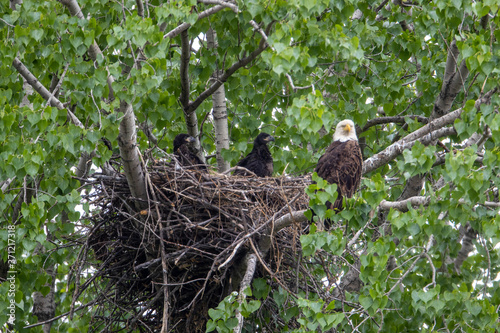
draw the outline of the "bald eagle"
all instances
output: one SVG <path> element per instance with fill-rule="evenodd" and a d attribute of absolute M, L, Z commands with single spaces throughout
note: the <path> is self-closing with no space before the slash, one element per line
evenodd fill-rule
<path fill-rule="evenodd" d="M 192 152 L 189 145 L 195 142 L 197 140 L 187 134 L 178 134 L 174 140 L 174 153 L 177 159 L 182 166 L 195 168 L 195 170 L 204 171 L 208 170 L 206 166 L 196 154 Z"/>
<path fill-rule="evenodd" d="M 318 161 L 315 171 L 322 178 L 331 184 L 337 184 L 337 190 L 338 196 L 334 203 L 328 202 L 326 204 L 328 209 L 332 209 L 336 212 L 340 212 L 342 208 L 343 197 L 351 198 L 359 186 L 360 182 L 363 162 L 360 148 L 356 134 L 353 121 L 349 120 L 343 120 L 337 124 L 332 143 Z"/>
<path fill-rule="evenodd" d="M 255 138 L 252 150 L 248 155 L 237 163 L 237 166 L 245 167 L 247 169 L 255 173 L 259 177 L 267 177 L 272 175 L 273 169 L 273 161 L 272 156 L 266 144 L 272 141 L 275 141 L 274 137 L 266 133 L 262 132 Z M 243 170 L 236 170 L 233 174 L 240 175 L 246 175 L 247 173 Z"/>

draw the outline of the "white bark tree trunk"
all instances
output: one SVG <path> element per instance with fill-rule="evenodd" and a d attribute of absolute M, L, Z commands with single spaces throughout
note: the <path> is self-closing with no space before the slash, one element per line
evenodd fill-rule
<path fill-rule="evenodd" d="M 214 121 L 216 150 L 216 157 L 218 169 L 219 172 L 226 172 L 230 167 L 229 162 L 224 160 L 222 156 L 222 149 L 229 149 L 229 139 L 228 124 L 227 109 L 224 84 L 222 84 L 214 93 L 212 96 L 213 106 L 212 113 Z M 216 32 L 212 29 L 208 29 L 207 36 L 208 48 L 216 51 L 217 47 L 217 37 Z M 217 68 L 211 79 L 212 82 L 219 80 L 219 76 L 223 72 Z"/>
<path fill-rule="evenodd" d="M 132 196 L 142 200 L 136 204 L 136 208 L 141 209 L 147 206 L 147 195 L 145 179 L 137 146 L 137 139 L 135 121 L 135 116 L 131 105 L 124 101 L 121 101 L 120 106 L 120 110 L 124 115 L 120 124 L 118 140 L 121 156 L 126 177 Z"/>

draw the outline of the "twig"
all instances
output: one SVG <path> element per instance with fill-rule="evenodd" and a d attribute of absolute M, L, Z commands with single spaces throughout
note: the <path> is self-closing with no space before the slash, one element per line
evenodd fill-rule
<path fill-rule="evenodd" d="M 25 326 L 24 329 L 31 328 L 51 323 L 61 318 L 68 316 L 72 311 L 69 311 L 67 312 L 49 319 L 48 320 Z M 79 308 L 74 309 L 73 312 L 75 312 L 93 305 L 99 300 L 95 299 L 94 300 L 78 307 Z"/>
<path fill-rule="evenodd" d="M 69 62 L 66 64 L 62 74 L 56 86 L 51 93 L 51 94 L 47 101 L 47 105 L 50 104 L 51 101 L 55 94 L 57 93 L 61 86 L 66 73 L 69 66 Z"/>
<path fill-rule="evenodd" d="M 45 100 L 50 101 L 50 105 L 56 107 L 61 110 L 66 110 L 71 121 L 75 125 L 83 129 L 83 125 L 77 117 L 68 109 L 56 98 L 52 96 L 52 95 L 28 69 L 17 57 L 13 61 L 13 65 L 16 69 L 25 79 L 33 88 L 36 91 L 42 96 Z"/>
<path fill-rule="evenodd" d="M 177 36 L 183 31 L 187 29 L 191 26 L 191 24 L 184 22 L 163 36 L 163 38 L 173 38 Z M 228 7 L 224 5 L 218 5 L 213 7 L 212 7 L 202 12 L 198 15 L 198 20 L 200 20 L 226 8 Z"/>
<path fill-rule="evenodd" d="M 435 236 L 431 235 L 427 244 L 424 250 L 424 252 L 417 257 L 412 264 L 406 271 L 401 278 L 398 279 L 398 280 L 392 287 L 385 295 L 388 296 L 393 292 L 395 288 L 399 286 L 402 282 L 405 277 L 411 272 L 416 265 L 418 261 L 428 253 L 434 241 L 434 237 Z"/>
<path fill-rule="evenodd" d="M 206 4 L 214 4 L 224 6 L 229 8 L 235 12 L 236 13 L 240 12 L 239 11 L 238 7 L 236 4 L 221 0 L 199 0 L 196 2 Z"/>

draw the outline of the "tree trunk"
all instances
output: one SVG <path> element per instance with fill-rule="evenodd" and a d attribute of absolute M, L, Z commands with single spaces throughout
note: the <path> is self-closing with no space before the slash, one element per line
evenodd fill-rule
<path fill-rule="evenodd" d="M 228 124 L 227 109 L 224 84 L 222 84 L 214 93 L 212 96 L 213 106 L 213 114 L 215 133 L 216 153 L 216 157 L 218 169 L 219 172 L 226 172 L 230 167 L 229 162 L 224 160 L 222 156 L 222 149 L 229 149 L 229 141 Z M 212 29 L 208 29 L 207 36 L 208 48 L 216 51 L 218 45 L 216 32 Z M 214 82 L 218 80 L 223 71 L 217 69 L 212 76 L 211 82 Z"/>
<path fill-rule="evenodd" d="M 188 32 L 187 30 L 183 30 L 180 34 L 181 38 L 181 57 L 180 70 L 181 90 L 180 101 L 183 107 L 186 125 L 188 134 L 196 139 L 193 145 L 197 155 L 204 164 L 206 161 L 201 147 L 199 135 L 200 135 L 197 118 L 196 109 L 188 110 L 190 102 L 189 99 L 190 92 L 189 69 L 189 62 L 191 54 Z"/>
<path fill-rule="evenodd" d="M 147 207 L 147 194 L 145 182 L 144 172 L 142 168 L 141 161 L 137 145 L 137 138 L 135 126 L 135 116 L 131 105 L 124 101 L 121 101 L 120 106 L 120 110 L 124 115 L 120 125 L 118 140 L 125 173 L 131 193 L 134 197 L 141 200 L 136 203 L 136 207 L 138 210 Z"/>

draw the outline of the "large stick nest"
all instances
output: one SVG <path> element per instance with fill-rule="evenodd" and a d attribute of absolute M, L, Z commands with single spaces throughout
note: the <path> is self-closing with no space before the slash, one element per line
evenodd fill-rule
<path fill-rule="evenodd" d="M 90 255 L 86 260 L 98 268 L 91 281 L 105 281 L 94 284 L 97 308 L 92 330 L 97 331 L 137 330 L 146 332 L 159 331 L 164 317 L 169 319 L 170 330 L 181 332 L 204 332 L 208 309 L 214 307 L 233 290 L 239 291 L 239 282 L 245 271 L 242 257 L 253 250 L 268 267 L 259 266 L 255 276 L 272 276 L 271 282 L 289 286 L 297 279 L 290 273 L 297 270 L 297 255 L 300 251 L 299 235 L 308 228 L 308 223 L 295 223 L 269 237 L 268 233 L 276 219 L 288 213 L 308 208 L 308 198 L 303 189 L 310 183 L 310 176 L 294 177 L 262 178 L 203 173 L 179 167 L 172 163 L 149 166 L 146 174 L 150 199 L 146 204 L 132 198 L 125 177 L 112 177 L 99 174 L 94 175 L 93 189 L 87 198 L 95 210 L 90 219 L 94 225 L 89 234 L 87 251 Z M 263 243 L 263 237 L 270 239 L 270 250 L 261 252 L 258 245 Z M 91 286 L 87 284 L 80 286 L 80 292 Z M 160 242 L 163 238 L 163 258 Z"/>

